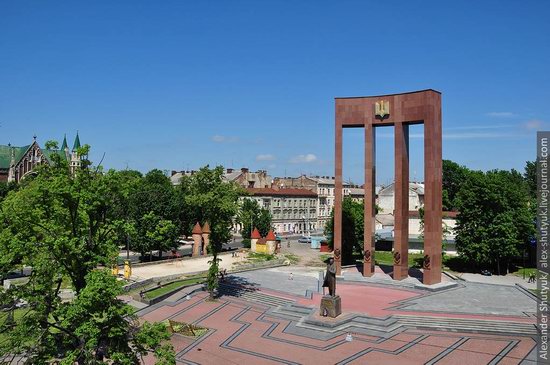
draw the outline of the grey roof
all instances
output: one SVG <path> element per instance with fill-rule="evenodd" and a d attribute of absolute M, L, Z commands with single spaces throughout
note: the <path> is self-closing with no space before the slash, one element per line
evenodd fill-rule
<path fill-rule="evenodd" d="M 350 195 L 354 196 L 361 195 L 359 196 L 364 196 L 364 189 L 362 188 L 349 188 L 349 191 Z"/>
<path fill-rule="evenodd" d="M 237 179 L 242 173 L 242 171 L 240 170 L 235 170 L 230 173 L 225 172 L 224 175 L 224 179 L 228 181 L 233 181 Z"/>
<path fill-rule="evenodd" d="M 379 214 L 377 215 L 376 215 L 375 219 L 384 226 L 394 226 L 394 216 L 391 214 Z"/>
<path fill-rule="evenodd" d="M 424 195 L 424 184 L 422 183 L 411 182 L 410 184 L 409 182 L 409 190 L 414 192 L 418 194 L 419 195 Z M 394 183 L 382 188 L 378 191 L 378 195 L 388 195 L 393 196 L 394 194 L 394 187 L 395 183 Z"/>
<path fill-rule="evenodd" d="M 323 177 L 312 176 L 308 176 L 308 178 L 318 183 L 319 184 L 333 185 L 335 184 L 335 180 L 334 177 L 322 176 Z"/>

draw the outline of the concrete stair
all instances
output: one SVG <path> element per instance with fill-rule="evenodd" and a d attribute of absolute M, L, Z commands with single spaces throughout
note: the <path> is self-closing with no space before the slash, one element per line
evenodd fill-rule
<path fill-rule="evenodd" d="M 308 307 L 294 304 L 275 308 L 269 314 L 296 322 L 295 327 L 305 330 L 329 333 L 344 332 L 351 332 L 384 337 L 396 334 L 407 328 L 477 333 L 516 334 L 530 336 L 538 335 L 534 324 L 503 321 L 462 318 L 450 318 L 426 316 L 392 315 L 384 318 L 370 317 L 366 315 L 356 314 L 343 315 L 335 319 L 325 320 L 314 315 L 315 309 Z"/>
<path fill-rule="evenodd" d="M 271 307 L 286 306 L 293 304 L 294 302 L 293 300 L 266 294 L 256 290 L 254 290 L 244 286 L 239 286 L 224 284 L 220 284 L 218 291 L 221 296 L 225 295 L 240 298 L 244 300 L 269 306 Z"/>
<path fill-rule="evenodd" d="M 399 315 L 394 315 L 393 317 L 397 319 L 401 325 L 411 328 L 444 330 L 451 331 L 461 331 L 485 333 L 517 334 L 533 336 L 537 335 L 537 330 L 534 324 L 502 321 L 486 320 L 457 318 L 426 317 Z"/>

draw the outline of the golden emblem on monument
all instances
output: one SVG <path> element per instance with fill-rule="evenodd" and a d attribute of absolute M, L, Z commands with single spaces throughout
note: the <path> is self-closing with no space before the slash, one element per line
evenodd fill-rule
<path fill-rule="evenodd" d="M 381 118 L 383 118 L 389 115 L 390 113 L 389 105 L 389 101 L 381 101 L 375 103 L 375 115 Z"/>

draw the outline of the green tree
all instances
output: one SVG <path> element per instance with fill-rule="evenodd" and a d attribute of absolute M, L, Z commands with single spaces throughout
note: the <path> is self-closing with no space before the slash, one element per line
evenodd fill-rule
<path fill-rule="evenodd" d="M 457 207 L 460 212 L 457 218 L 456 235 L 456 244 L 458 253 L 474 266 L 480 268 L 489 268 L 500 274 L 503 270 L 507 271 L 510 261 L 520 255 L 534 231 L 529 203 L 528 187 L 523 178 L 517 171 L 502 171 L 496 170 L 485 173 L 477 171 L 469 173 L 456 197 Z"/>
<path fill-rule="evenodd" d="M 272 229 L 272 217 L 270 211 L 264 208 L 261 208 L 256 200 L 245 197 L 242 200 L 237 217 L 237 222 L 241 224 L 241 234 L 244 239 L 250 239 L 253 226 L 258 229 L 262 236 L 266 236 L 270 229 Z"/>
<path fill-rule="evenodd" d="M 447 211 L 455 211 L 457 208 L 455 200 L 458 193 L 470 170 L 469 169 L 450 160 L 443 160 L 442 167 L 442 187 L 443 209 Z"/>
<path fill-rule="evenodd" d="M 526 164 L 524 172 L 524 177 L 528 186 L 529 192 L 530 195 L 532 199 L 536 199 L 537 195 L 537 172 L 536 161 L 527 161 Z"/>
<path fill-rule="evenodd" d="M 0 181 L 0 203 L 3 201 L 10 191 L 17 190 L 18 186 L 19 185 L 15 182 L 9 182 Z"/>
<path fill-rule="evenodd" d="M 116 202 L 112 208 L 115 219 L 115 223 L 117 234 L 121 239 L 120 244 L 123 244 L 123 248 L 129 249 L 131 245 L 131 240 L 137 239 L 137 228 L 133 216 L 132 202 L 130 200 L 133 193 L 140 183 L 143 176 L 139 171 L 131 170 L 122 170 L 120 171 L 112 172 L 114 181 L 118 186 L 119 193 L 116 197 Z"/>
<path fill-rule="evenodd" d="M 130 231 L 135 233 L 135 235 L 129 234 L 132 249 L 141 253 L 143 259 L 146 252 L 150 252 L 150 261 L 152 258 L 152 250 L 159 250 L 159 255 L 162 256 L 162 251 L 172 247 L 180 229 L 178 218 L 178 204 L 176 192 L 169 179 L 159 170 L 152 170 L 139 180 L 134 173 L 129 177 L 128 198 L 128 214 L 131 220 L 133 227 Z M 172 225 L 177 228 L 173 232 Z"/>
<path fill-rule="evenodd" d="M 8 354 L 24 356 L 31 363 L 44 363 L 48 361 L 57 361 L 64 364 L 86 364 L 95 363 L 134 364 L 141 355 L 151 351 L 162 357 L 159 363 L 174 363 L 174 354 L 166 345 L 167 331 L 156 325 L 140 326 L 130 315 L 131 309 L 117 298 L 121 288 L 113 276 L 96 268 L 109 265 L 118 254 L 117 244 L 120 240 L 117 234 L 118 217 L 114 208 L 121 198 L 117 175 L 113 172 L 104 173 L 98 168 L 92 168 L 90 160 L 84 159 L 81 168 L 71 174 L 66 161 L 53 154 L 54 164 L 38 167 L 36 176 L 8 195 L 1 205 L 0 214 L 0 277 L 24 266 L 33 268 L 27 283 L 0 291 L 0 306 L 12 309 L 17 301 L 27 302 L 26 314 L 19 320 L 8 325 L 0 322 L 1 330 L 8 340 L 0 344 L 0 356 Z M 58 295 L 66 277 L 75 293 L 75 300 L 63 302 Z M 90 147 L 86 146 L 80 150 L 85 157 Z"/>
<path fill-rule="evenodd" d="M 344 197 L 342 205 L 342 263 L 353 263 L 353 251 L 361 252 L 363 247 L 364 229 L 364 207 L 363 203 L 355 202 L 351 197 Z M 324 234 L 328 239 L 329 247 L 334 248 L 333 234 L 334 224 L 334 208 L 331 213 L 331 218 L 325 226 Z"/>
<path fill-rule="evenodd" d="M 238 198 L 243 194 L 242 190 L 237 184 L 224 181 L 223 174 L 224 170 L 221 166 L 211 169 L 207 165 L 194 174 L 181 180 L 180 193 L 182 209 L 186 211 L 185 215 L 188 220 L 185 224 L 189 227 L 185 229 L 191 231 L 190 227 L 197 222 L 203 224 L 208 221 L 211 229 L 209 251 L 213 256 L 208 273 L 208 281 L 217 281 L 218 267 L 219 262 L 218 255 L 224 242 L 228 242 L 231 238 L 231 230 L 234 218 L 238 211 Z M 209 285 L 211 295 L 213 295 L 214 286 Z"/>
<path fill-rule="evenodd" d="M 269 210 L 265 208 L 261 208 L 261 209 L 257 218 L 255 226 L 257 227 L 262 237 L 268 236 L 267 235 L 269 231 L 269 230 L 273 229 L 272 222 L 272 216 Z"/>
<path fill-rule="evenodd" d="M 160 219 L 151 212 L 142 218 L 150 223 L 146 225 L 151 228 L 145 232 L 145 239 L 150 243 L 150 247 L 153 247 L 159 251 L 159 256 L 162 257 L 162 252 L 174 248 L 175 242 L 178 235 L 177 227 L 172 221 L 164 219 Z"/>

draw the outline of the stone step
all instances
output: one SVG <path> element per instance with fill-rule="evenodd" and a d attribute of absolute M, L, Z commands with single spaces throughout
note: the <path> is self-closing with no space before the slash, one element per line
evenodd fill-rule
<path fill-rule="evenodd" d="M 295 302 L 292 300 L 275 296 L 259 292 L 260 291 L 247 291 L 247 289 L 229 285 L 221 285 L 218 292 L 222 295 L 235 296 L 233 297 L 241 298 L 245 300 L 267 305 L 272 306 L 287 306 Z"/>
<path fill-rule="evenodd" d="M 274 302 L 278 302 L 286 304 L 290 304 L 294 301 L 287 299 L 283 298 L 258 292 L 251 292 L 243 291 L 232 289 L 222 289 L 221 293 L 228 295 L 236 296 L 246 298 L 259 298 L 269 300 Z"/>
<path fill-rule="evenodd" d="M 422 317 L 395 316 L 400 323 L 407 326 L 411 326 L 419 328 L 436 328 L 440 329 L 444 328 L 456 330 L 460 330 L 486 332 L 513 333 L 536 335 L 537 331 L 534 324 L 524 323 L 519 323 L 499 321 L 483 320 L 456 318 Z"/>
<path fill-rule="evenodd" d="M 277 299 L 273 299 L 272 297 L 268 297 L 253 295 L 243 294 L 245 295 L 226 293 L 223 294 L 231 296 L 238 298 L 248 301 L 264 304 L 271 306 L 284 306 L 288 304 L 289 303 L 285 301 L 281 301 Z"/>
<path fill-rule="evenodd" d="M 534 325 L 530 324 L 523 325 L 507 323 L 508 324 L 497 324 L 493 323 L 489 324 L 481 323 L 463 322 L 433 321 L 423 321 L 403 320 L 399 320 L 399 323 L 410 325 L 421 326 L 428 326 L 433 325 L 444 326 L 458 326 L 476 328 L 491 328 L 514 329 L 535 329 Z"/>
<path fill-rule="evenodd" d="M 537 330 L 533 324 L 523 323 L 517 323 L 483 320 L 451 318 L 427 317 L 410 317 L 398 315 L 383 319 L 378 319 L 361 316 L 352 317 L 335 322 L 326 322 L 313 317 L 305 318 L 297 324 L 298 326 L 312 330 L 316 328 L 319 331 L 332 333 L 337 332 L 343 332 L 352 330 L 372 335 L 386 336 L 395 333 L 404 327 L 413 328 L 452 331 L 458 331 L 481 333 L 486 332 L 507 334 L 512 333 L 532 336 L 537 334 Z"/>
<path fill-rule="evenodd" d="M 329 333 L 344 332 L 350 332 L 359 333 L 372 336 L 385 337 L 398 333 L 402 325 L 396 322 L 386 325 L 369 324 L 357 322 L 352 320 L 353 321 L 346 322 L 333 327 L 327 326 L 321 326 L 317 323 L 312 321 L 302 321 L 297 324 L 297 327 Z"/>
<path fill-rule="evenodd" d="M 272 315 L 276 315 L 286 319 L 300 320 L 305 317 L 311 315 L 313 309 L 308 307 L 300 306 L 293 304 L 289 304 L 291 305 L 280 306 L 276 308 L 269 312 Z"/>

